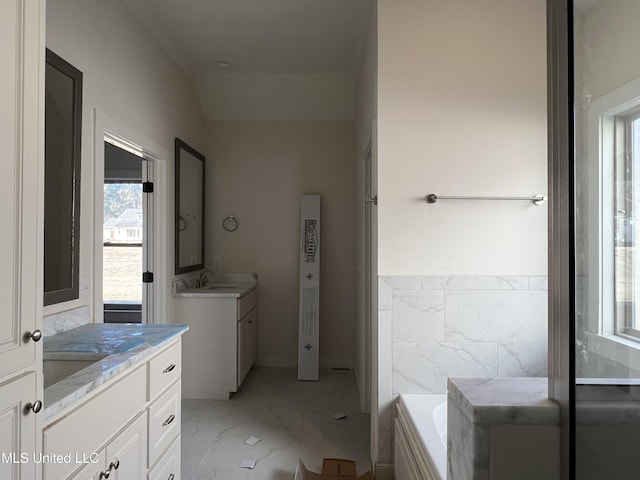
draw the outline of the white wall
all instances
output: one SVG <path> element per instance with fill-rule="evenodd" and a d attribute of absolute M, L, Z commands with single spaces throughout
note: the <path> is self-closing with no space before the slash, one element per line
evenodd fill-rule
<path fill-rule="evenodd" d="M 140 139 L 146 147 L 165 158 L 166 184 L 155 187 L 165 190 L 167 230 L 166 235 L 166 275 L 172 279 L 173 267 L 172 213 L 173 197 L 173 137 L 180 137 L 200 150 L 203 146 L 203 121 L 194 88 L 182 72 L 150 37 L 143 27 L 119 1 L 81 0 L 48 0 L 47 5 L 47 46 L 84 73 L 82 151 L 80 277 L 89 284 L 89 292 L 81 292 L 82 299 L 45 309 L 46 314 L 90 304 L 93 288 L 101 287 L 92 283 L 94 250 L 101 244 L 101 238 L 94 238 L 94 221 L 102 223 L 102 215 L 94 216 L 94 195 L 101 195 L 101 185 L 94 191 L 94 108 L 103 119 L 109 118 L 124 131 L 115 132 L 135 140 Z M 101 317 L 99 304 L 93 317 Z M 170 301 L 170 289 L 166 291 Z"/>
<path fill-rule="evenodd" d="M 318 192 L 321 196 L 320 364 L 329 367 L 353 367 L 355 298 L 354 286 L 355 212 L 353 189 L 355 181 L 353 121 L 266 121 L 246 120 L 207 122 L 207 179 L 206 246 L 205 257 L 209 263 L 217 256 L 220 260 L 220 271 L 258 273 L 258 364 L 264 366 L 295 367 L 297 363 L 298 315 L 299 209 L 301 194 Z M 222 220 L 229 215 L 234 215 L 240 224 L 235 232 L 227 232 L 222 227 Z"/>
<path fill-rule="evenodd" d="M 547 267 L 547 207 L 534 207 L 529 203 L 458 201 L 442 201 L 435 205 L 424 203 L 425 194 L 523 196 L 546 193 L 546 56 L 545 1 L 499 0 L 446 2 L 402 0 L 379 0 L 378 5 L 379 56 L 378 60 L 379 272 L 386 275 L 413 274 L 514 274 L 545 275 Z"/>

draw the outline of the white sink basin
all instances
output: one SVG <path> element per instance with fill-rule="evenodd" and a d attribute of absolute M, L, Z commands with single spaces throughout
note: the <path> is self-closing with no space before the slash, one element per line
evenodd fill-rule
<path fill-rule="evenodd" d="M 62 359 L 56 358 L 47 358 L 43 359 L 43 373 L 44 389 L 88 367 L 101 360 L 108 355 L 104 355 L 92 355 L 88 357 L 85 355 L 80 355 L 76 358 L 66 358 Z"/>

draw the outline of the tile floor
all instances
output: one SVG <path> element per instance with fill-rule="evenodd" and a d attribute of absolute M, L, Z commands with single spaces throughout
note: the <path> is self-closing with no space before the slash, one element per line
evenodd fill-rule
<path fill-rule="evenodd" d="M 359 474 L 369 469 L 369 414 L 360 414 L 358 396 L 352 371 L 334 370 L 321 370 L 319 382 L 298 382 L 295 369 L 254 368 L 249 373 L 241 389 L 228 401 L 203 400 L 182 400 L 182 480 L 209 480 L 292 480 L 299 456 L 311 470 L 320 472 L 323 457 L 350 458 L 356 460 Z M 240 462 L 246 459 L 257 460 L 253 470 L 239 468 Z M 251 447 L 243 443 L 251 435 L 262 440 Z M 339 411 L 348 415 L 345 420 L 334 420 L 331 416 Z"/>

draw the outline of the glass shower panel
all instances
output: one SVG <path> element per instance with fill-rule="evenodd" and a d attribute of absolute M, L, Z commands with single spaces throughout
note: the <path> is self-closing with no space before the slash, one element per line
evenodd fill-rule
<path fill-rule="evenodd" d="M 580 480 L 612 479 L 621 480 L 640 478 L 640 308 L 640 56 L 637 52 L 640 41 L 640 0 L 575 0 L 573 9 L 575 128 L 575 342 L 575 430 L 576 478 Z"/>

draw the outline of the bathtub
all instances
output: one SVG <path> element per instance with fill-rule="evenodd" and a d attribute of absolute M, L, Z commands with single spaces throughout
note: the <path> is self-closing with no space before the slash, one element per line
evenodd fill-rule
<path fill-rule="evenodd" d="M 397 404 L 397 414 L 394 427 L 394 467 L 396 480 L 446 480 L 447 464 L 447 454 L 446 450 L 447 438 L 447 394 L 404 394 L 399 397 Z"/>

